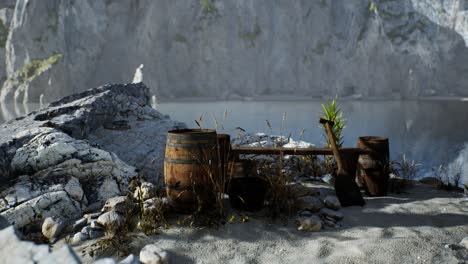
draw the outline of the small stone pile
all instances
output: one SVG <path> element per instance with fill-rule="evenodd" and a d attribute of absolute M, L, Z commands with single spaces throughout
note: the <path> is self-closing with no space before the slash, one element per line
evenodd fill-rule
<path fill-rule="evenodd" d="M 319 190 L 313 187 L 309 187 L 308 186 L 297 183 L 294 184 L 299 203 L 300 210 L 296 219 L 296 223 L 299 231 L 316 232 L 321 230 L 324 228 L 336 228 L 340 227 L 339 221 L 344 220 L 344 215 L 339 210 L 341 207 L 340 203 L 337 197 L 333 194 L 331 190 L 327 191 L 323 189 Z"/>

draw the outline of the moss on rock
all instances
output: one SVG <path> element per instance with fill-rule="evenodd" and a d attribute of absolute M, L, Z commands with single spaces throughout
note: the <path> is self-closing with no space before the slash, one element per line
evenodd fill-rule
<path fill-rule="evenodd" d="M 54 54 L 48 58 L 44 59 L 34 59 L 29 63 L 25 65 L 22 69 L 18 71 L 16 76 L 24 81 L 32 81 L 45 71 L 49 69 L 52 65 L 56 64 L 63 56 L 64 55 L 60 53 L 56 53 Z"/>

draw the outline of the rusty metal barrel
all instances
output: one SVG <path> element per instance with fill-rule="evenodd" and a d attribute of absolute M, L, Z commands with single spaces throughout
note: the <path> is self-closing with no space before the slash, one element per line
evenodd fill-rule
<path fill-rule="evenodd" d="M 359 180 L 364 187 L 367 195 L 372 196 L 383 196 L 387 195 L 387 191 L 389 178 L 388 165 L 389 167 L 389 142 L 388 138 L 370 136 L 365 137 L 359 137 L 357 147 L 370 151 L 369 154 L 361 154 L 359 157 L 359 165 L 358 174 Z"/>
<path fill-rule="evenodd" d="M 168 200 L 170 204 L 176 211 L 187 212 L 193 211 L 199 208 L 207 208 L 214 204 L 215 196 L 213 185 L 219 174 L 218 161 L 217 135 L 215 130 L 195 129 L 185 129 L 169 131 L 167 137 L 164 166 L 164 170 L 166 189 Z"/>

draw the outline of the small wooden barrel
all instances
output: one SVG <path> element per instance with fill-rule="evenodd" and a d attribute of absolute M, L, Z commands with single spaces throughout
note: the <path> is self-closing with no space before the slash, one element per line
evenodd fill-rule
<path fill-rule="evenodd" d="M 387 192 L 389 176 L 388 168 L 389 162 L 389 142 L 388 138 L 367 136 L 369 137 L 360 137 L 357 146 L 360 148 L 370 151 L 369 154 L 360 155 L 359 160 L 359 165 L 358 176 L 361 183 L 364 187 L 367 195 L 372 196 L 383 196 L 387 195 Z"/>
<path fill-rule="evenodd" d="M 170 204 L 175 210 L 186 212 L 193 211 L 199 208 L 207 208 L 214 204 L 215 196 L 213 185 L 218 178 L 219 173 L 218 162 L 217 136 L 215 130 L 188 129 L 182 130 L 174 130 L 168 132 L 164 164 L 164 170 L 166 189 L 168 200 Z"/>

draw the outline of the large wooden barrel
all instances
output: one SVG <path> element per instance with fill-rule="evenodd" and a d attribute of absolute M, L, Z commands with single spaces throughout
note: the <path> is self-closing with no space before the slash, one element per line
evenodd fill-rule
<path fill-rule="evenodd" d="M 196 210 L 200 208 L 208 208 L 214 204 L 215 200 L 215 195 L 213 186 L 214 182 L 218 180 L 219 171 L 218 160 L 217 135 L 215 130 L 188 129 L 182 130 L 174 130 L 168 132 L 165 156 L 164 170 L 166 189 L 168 200 L 171 206 L 177 211 L 188 212 Z"/>
<path fill-rule="evenodd" d="M 366 137 L 359 137 L 357 147 L 370 151 L 369 154 L 360 155 L 359 160 L 359 167 L 358 176 L 361 183 L 364 187 L 367 195 L 372 196 L 383 196 L 387 195 L 387 192 L 389 176 L 388 168 L 389 164 L 389 142 L 388 138 L 370 136 Z"/>

